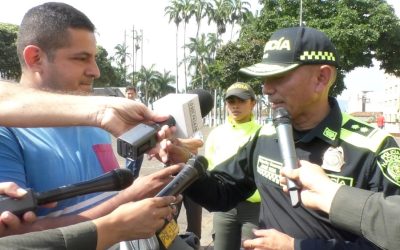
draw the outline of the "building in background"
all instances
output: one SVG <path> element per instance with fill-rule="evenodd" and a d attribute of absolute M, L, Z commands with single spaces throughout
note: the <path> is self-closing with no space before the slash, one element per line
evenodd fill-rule
<path fill-rule="evenodd" d="M 376 124 L 376 116 L 382 113 L 385 119 L 386 127 L 385 129 L 393 133 L 400 133 L 400 78 L 389 75 L 385 75 L 385 79 L 384 82 L 375 84 L 382 84 L 384 90 L 380 91 L 375 91 L 369 90 L 367 85 L 364 90 L 361 90 L 350 94 L 347 100 L 345 111 L 366 121 Z"/>
<path fill-rule="evenodd" d="M 385 121 L 391 123 L 400 122 L 400 78 L 397 78 L 393 76 L 387 76 L 386 78 L 384 94 L 384 98 L 382 104 L 383 110 L 383 114 L 385 118 Z"/>

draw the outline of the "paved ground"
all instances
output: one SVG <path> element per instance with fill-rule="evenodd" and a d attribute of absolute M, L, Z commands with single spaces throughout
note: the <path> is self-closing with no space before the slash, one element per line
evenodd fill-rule
<path fill-rule="evenodd" d="M 204 250 L 213 250 L 213 243 L 211 235 L 212 227 L 212 214 L 203 208 L 202 228 L 201 249 Z M 141 171 L 141 175 L 146 175 L 154 172 L 162 168 L 162 164 L 160 164 L 157 160 L 149 161 L 146 158 L 143 163 Z M 184 206 L 182 206 L 182 210 L 178 219 L 178 223 L 181 231 L 185 230 L 187 225 L 185 215 Z M 205 140 L 211 128 L 207 127 L 202 129 L 203 134 Z M 118 159 L 122 167 L 124 164 L 124 159 L 120 157 Z M 396 137 L 396 141 L 400 146 L 400 137 Z M 201 148 L 199 153 L 202 154 L 204 153 L 204 148 L 205 147 Z M 117 151 L 115 147 L 115 153 Z"/>

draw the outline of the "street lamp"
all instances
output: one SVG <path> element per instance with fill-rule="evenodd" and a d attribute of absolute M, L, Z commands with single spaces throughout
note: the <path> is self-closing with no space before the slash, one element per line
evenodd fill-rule
<path fill-rule="evenodd" d="M 370 100 L 371 99 L 367 98 L 367 93 L 372 92 L 372 91 L 365 90 L 360 92 L 362 92 L 361 100 L 362 104 L 362 112 L 365 112 L 365 108 L 367 102 L 368 104 Z"/>

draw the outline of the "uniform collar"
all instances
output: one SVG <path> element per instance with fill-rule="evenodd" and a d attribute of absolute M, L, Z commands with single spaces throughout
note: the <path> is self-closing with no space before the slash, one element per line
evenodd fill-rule
<path fill-rule="evenodd" d="M 232 117 L 228 116 L 227 121 L 229 125 L 230 123 L 231 127 L 236 128 L 241 128 L 246 127 L 250 125 L 255 123 L 255 118 L 253 114 L 251 114 L 251 120 L 247 122 L 243 123 L 237 123 L 234 121 Z"/>
<path fill-rule="evenodd" d="M 330 112 L 318 125 L 309 131 L 305 133 L 303 137 L 298 140 L 298 141 L 306 143 L 317 137 L 331 145 L 337 147 L 339 144 L 340 133 L 342 121 L 342 117 L 340 108 L 335 98 L 329 97 Z"/>

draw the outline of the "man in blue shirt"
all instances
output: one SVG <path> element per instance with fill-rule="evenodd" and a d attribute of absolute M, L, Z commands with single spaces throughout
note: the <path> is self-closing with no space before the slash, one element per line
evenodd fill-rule
<path fill-rule="evenodd" d="M 98 128 L 86 127 L 21 128 L 5 127 L 0 128 L 0 182 L 12 181 L 24 188 L 28 187 L 40 192 L 61 186 L 91 179 L 118 167 L 117 161 L 112 151 L 110 134 Z M 26 88 L 30 88 L 87 95 L 91 92 L 94 79 L 99 77 L 100 73 L 95 60 L 96 52 L 96 41 L 94 33 L 94 26 L 84 14 L 71 6 L 61 3 L 46 3 L 31 9 L 26 13 L 20 26 L 17 42 L 17 51 L 22 69 L 20 85 Z M 55 208 L 38 210 L 38 214 L 47 217 L 32 224 L 21 225 L 19 232 L 58 227 L 100 217 L 109 213 L 123 203 L 144 198 L 144 195 L 156 193 L 159 188 L 170 179 L 160 177 L 161 182 L 157 185 L 148 185 L 145 193 L 134 191 L 132 186 L 118 194 L 109 192 L 91 194 L 62 201 Z M 58 102 L 63 102 L 61 97 Z"/>

